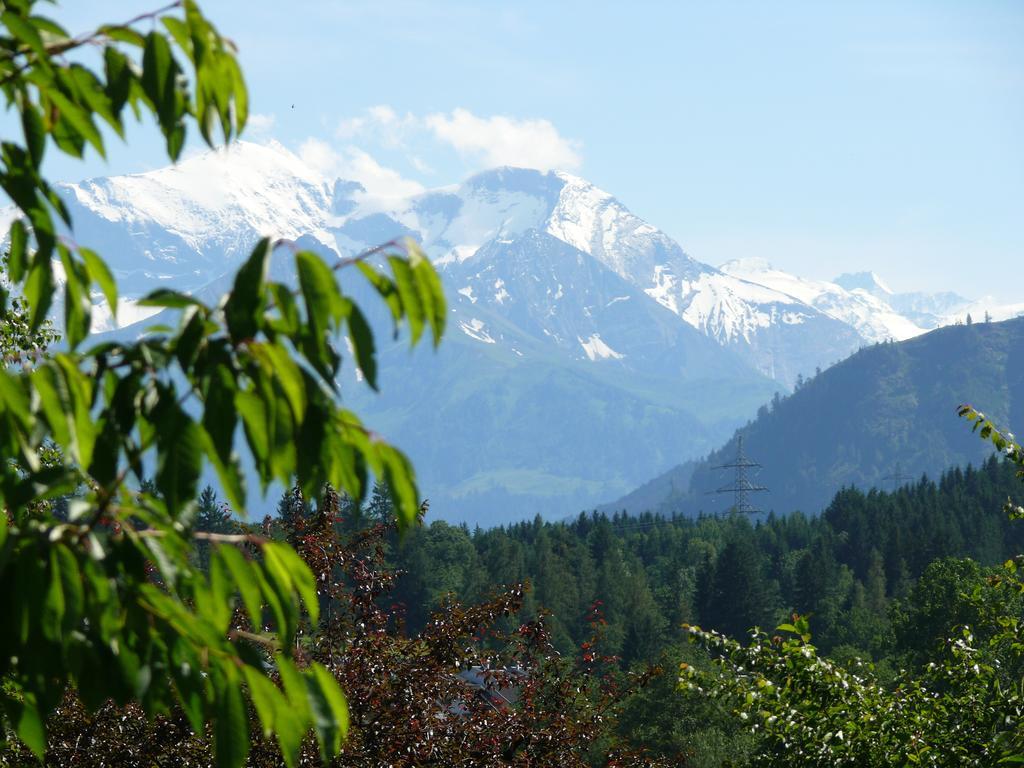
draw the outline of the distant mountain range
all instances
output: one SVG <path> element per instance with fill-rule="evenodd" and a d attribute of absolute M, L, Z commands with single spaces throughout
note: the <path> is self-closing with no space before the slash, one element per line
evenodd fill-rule
<path fill-rule="evenodd" d="M 159 284 L 211 296 L 219 293 L 257 238 L 265 233 L 298 240 L 327 254 L 350 255 L 402 235 L 418 238 L 441 270 L 450 303 L 450 330 L 438 354 L 382 345 L 382 396 L 349 385 L 347 395 L 371 423 L 412 454 L 438 515 L 487 523 L 529 516 L 566 513 L 617 496 L 675 463 L 705 454 L 772 395 L 870 343 L 910 337 L 967 315 L 1004 317 L 1024 312 L 1024 304 L 1009 307 L 944 295 L 894 294 L 871 274 L 843 276 L 830 284 L 788 275 L 755 258 L 714 267 L 691 258 L 674 240 L 583 179 L 565 173 L 501 168 L 477 174 L 462 183 L 399 199 L 374 197 L 355 181 L 325 179 L 282 146 L 241 143 L 157 171 L 59 185 L 74 218 L 76 240 L 102 252 L 116 272 L 125 298 L 119 308 L 119 326 L 145 321 L 147 313 L 132 301 Z M 97 313 L 111 329 L 115 324 L 97 296 Z"/>
<path fill-rule="evenodd" d="M 713 492 L 733 482 L 733 470 L 716 468 L 734 460 L 741 435 L 746 455 L 764 466 L 754 472 L 752 482 L 770 489 L 750 495 L 751 501 L 765 511 L 819 513 L 835 493 L 844 486 L 890 489 L 918 480 L 923 473 L 935 479 L 947 468 L 979 462 L 991 453 L 991 446 L 978 438 L 956 414 L 956 407 L 968 401 L 1006 429 L 1024 429 L 1024 318 L 942 328 L 903 342 L 879 344 L 862 350 L 810 380 L 791 395 L 761 409 L 756 418 L 705 459 L 681 464 L 604 508 L 638 513 L 646 510 L 689 515 L 727 511 L 733 504 L 733 495 Z"/>

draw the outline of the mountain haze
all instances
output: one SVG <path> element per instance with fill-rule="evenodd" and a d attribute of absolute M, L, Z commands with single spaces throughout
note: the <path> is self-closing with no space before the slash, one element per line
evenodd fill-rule
<path fill-rule="evenodd" d="M 74 217 L 76 241 L 106 254 L 124 293 L 118 315 L 125 333 L 138 333 L 149 313 L 132 301 L 160 284 L 215 300 L 259 236 L 272 233 L 329 255 L 352 256 L 388 240 L 408 236 L 418 239 L 439 269 L 451 307 L 447 337 L 436 354 L 386 343 L 390 331 L 379 317 L 381 395 L 358 384 L 359 373 L 349 368 L 346 396 L 369 423 L 409 452 L 439 516 L 487 523 L 546 514 L 561 515 L 620 495 L 676 463 L 704 455 L 778 390 L 787 391 L 804 376 L 838 361 L 867 343 L 916 335 L 971 303 L 957 296 L 894 295 L 879 282 L 848 276 L 833 283 L 804 280 L 752 258 L 715 267 L 695 259 L 665 233 L 633 213 L 615 197 L 573 174 L 513 168 L 487 170 L 456 184 L 400 198 L 380 197 L 356 181 L 326 178 L 279 144 L 238 143 L 225 151 L 204 153 L 159 171 L 59 185 Z M 280 280 L 294 278 L 286 258 L 271 267 Z M 100 297 L 95 297 L 102 328 L 115 327 Z M 360 298 L 360 281 L 346 275 L 344 288 Z"/>
<path fill-rule="evenodd" d="M 760 410 L 757 418 L 704 460 L 677 467 L 607 507 L 638 512 L 648 509 L 689 514 L 724 511 L 732 504 L 732 496 L 710 493 L 731 481 L 729 473 L 713 469 L 736 457 L 738 434 L 743 436 L 745 453 L 764 465 L 756 480 L 771 490 L 751 497 L 760 508 L 783 513 L 798 510 L 817 515 L 835 492 L 845 486 L 891 488 L 927 474 L 934 477 L 948 468 L 982 461 L 991 452 L 956 415 L 956 407 L 967 401 L 1010 430 L 1024 426 L 1024 317 L 1013 320 L 942 328 L 903 342 L 879 344 L 862 350 L 809 381 L 790 396 Z"/>

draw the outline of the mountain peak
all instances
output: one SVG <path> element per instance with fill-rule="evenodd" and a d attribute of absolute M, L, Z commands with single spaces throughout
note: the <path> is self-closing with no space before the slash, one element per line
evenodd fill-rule
<path fill-rule="evenodd" d="M 521 193 L 533 196 L 548 197 L 562 187 L 562 183 L 554 173 L 541 171 L 534 169 L 510 166 L 501 166 L 479 172 L 469 177 L 464 183 L 464 188 L 480 191 L 510 193 Z"/>
<path fill-rule="evenodd" d="M 761 257 L 747 257 L 727 261 L 719 266 L 720 271 L 738 276 L 750 275 L 760 273 L 777 271 L 775 266 L 765 258 Z"/>
<path fill-rule="evenodd" d="M 874 295 L 882 297 L 895 294 L 882 280 L 877 274 L 872 271 L 848 273 L 841 274 L 833 280 L 834 283 L 849 291 L 860 289 Z"/>

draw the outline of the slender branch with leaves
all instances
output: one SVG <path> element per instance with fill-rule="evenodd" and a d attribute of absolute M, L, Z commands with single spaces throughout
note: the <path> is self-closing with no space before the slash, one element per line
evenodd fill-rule
<path fill-rule="evenodd" d="M 141 300 L 177 319 L 133 342 L 110 342 L 88 347 L 94 292 L 117 311 L 117 282 L 99 254 L 74 242 L 70 212 L 41 169 L 48 150 L 80 157 L 90 148 L 103 157 L 110 134 L 123 138 L 127 115 L 154 121 L 172 161 L 178 159 L 193 126 L 207 145 L 231 141 L 245 126 L 249 100 L 233 46 L 189 0 L 75 36 L 40 12 L 37 0 L 3 0 L 0 4 L 0 86 L 6 106 L 18 116 L 22 135 L 0 140 L 0 185 L 17 211 L 10 231 L 4 306 L 21 312 L 25 339 L 45 329 L 62 272 L 65 350 L 41 353 L 32 365 L 0 369 L 0 617 L 0 692 L 5 728 L 42 760 L 47 747 L 46 717 L 73 687 L 86 708 L 133 703 L 150 716 L 178 706 L 197 733 L 211 724 L 218 766 L 243 765 L 251 742 L 247 708 L 254 707 L 262 734 L 275 736 L 287 765 L 294 765 L 303 736 L 312 728 L 324 761 L 337 754 L 348 725 L 345 699 L 336 681 L 320 663 L 299 664 L 292 656 L 302 607 L 314 623 L 320 610 L 312 572 L 287 544 L 251 537 L 208 536 L 209 572 L 198 570 L 191 557 L 197 485 L 206 462 L 214 467 L 231 506 L 244 511 L 247 497 L 240 453 L 248 453 L 262 486 L 296 483 L 310 495 L 328 483 L 360 499 L 373 476 L 392 487 L 400 525 L 413 524 L 420 503 L 412 469 L 404 455 L 368 429 L 339 401 L 337 337 L 346 334 L 366 381 L 376 387 L 375 345 L 367 319 L 339 283 L 341 267 L 352 265 L 355 279 L 368 280 L 399 327 L 407 323 L 414 344 L 428 328 L 436 345 L 444 329 L 445 304 L 437 274 L 414 242 L 389 243 L 369 257 L 330 265 L 316 254 L 262 239 L 238 272 L 231 290 L 217 305 L 165 289 Z M 299 287 L 268 280 L 270 260 L 291 257 Z M 229 632 L 236 603 L 246 613 L 251 632 Z M 74 59 L 85 48 L 98 55 L 96 68 Z M 64 516 L 52 501 L 70 496 Z"/>

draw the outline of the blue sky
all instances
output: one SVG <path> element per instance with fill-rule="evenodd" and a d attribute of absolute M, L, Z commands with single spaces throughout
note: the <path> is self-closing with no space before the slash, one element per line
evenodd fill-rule
<path fill-rule="evenodd" d="M 296 0 L 206 0 L 205 11 L 238 43 L 258 116 L 249 139 L 276 139 L 328 169 L 396 190 L 453 183 L 480 168 L 499 163 L 567 167 L 616 195 L 634 211 L 673 236 L 695 257 L 713 264 L 744 256 L 764 256 L 783 269 L 825 279 L 845 271 L 874 269 L 898 290 L 955 289 L 969 295 L 993 294 L 1008 302 L 1024 298 L 1024 3 L 860 2 L 837 3 L 631 2 L 496 2 Z M 159 145 L 138 129 L 129 148 L 113 151 L 108 164 L 55 162 L 50 172 L 62 178 L 142 170 L 163 164 Z M 99 20 L 124 19 L 154 2 L 66 2 L 62 17 L 75 31 Z"/>

